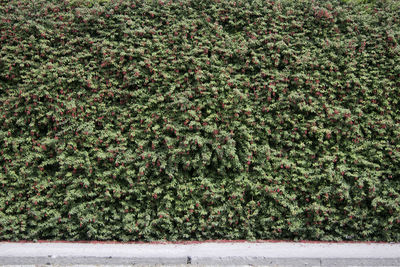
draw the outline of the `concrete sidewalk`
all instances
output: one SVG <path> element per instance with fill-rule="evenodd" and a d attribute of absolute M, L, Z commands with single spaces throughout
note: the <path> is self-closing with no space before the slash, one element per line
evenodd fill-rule
<path fill-rule="evenodd" d="M 229 243 L 215 242 L 179 244 L 168 243 L 164 244 L 80 243 L 67 242 L 63 243 L 16 243 L 0 242 L 0 265 L 142 265 L 205 265 L 220 266 L 224 265 L 281 266 L 400 266 L 400 244 L 376 243 L 309 243 L 287 242 L 233 242 Z"/>

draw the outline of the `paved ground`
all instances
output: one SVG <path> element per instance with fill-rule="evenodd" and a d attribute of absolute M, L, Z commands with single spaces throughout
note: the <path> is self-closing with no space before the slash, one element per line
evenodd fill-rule
<path fill-rule="evenodd" d="M 212 242 L 189 244 L 124 244 L 118 243 L 114 244 L 82 243 L 14 243 L 0 242 L 0 265 L 16 266 L 25 265 L 37 266 L 50 265 L 86 266 L 124 265 L 167 266 L 185 266 L 189 265 L 212 266 L 333 266 L 400 266 L 400 243 L 393 244 L 381 243 L 307 243 L 285 242 L 267 242 L 255 243 L 251 242 L 217 243 Z"/>

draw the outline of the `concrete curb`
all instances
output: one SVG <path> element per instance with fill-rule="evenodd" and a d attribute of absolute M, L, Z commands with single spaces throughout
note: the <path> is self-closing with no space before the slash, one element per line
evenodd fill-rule
<path fill-rule="evenodd" d="M 277 266 L 400 266 L 400 244 L 374 243 L 322 243 L 268 242 L 258 243 L 251 242 L 231 243 L 211 243 L 213 242 L 190 244 L 128 244 L 118 243 L 114 244 L 82 243 L 14 243 L 0 242 L 0 265 L 203 265 L 224 266 L 228 265 Z"/>
<path fill-rule="evenodd" d="M 129 257 L 125 258 L 121 257 L 0 257 L 0 264 L 5 265 L 187 265 L 187 258 L 185 257 L 168 258 L 162 257 L 159 258 L 155 257 L 138 258 L 134 257 Z"/>

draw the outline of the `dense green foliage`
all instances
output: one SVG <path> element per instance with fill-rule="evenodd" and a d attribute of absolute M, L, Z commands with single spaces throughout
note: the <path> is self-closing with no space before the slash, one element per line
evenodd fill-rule
<path fill-rule="evenodd" d="M 13 1 L 0 7 L 0 168 L 0 239 L 127 240 L 285 239 L 400 241 L 400 54 L 399 50 L 400 24 L 396 2 L 378 3 L 373 10 L 339 1 L 233 1 L 229 0 L 157 1 L 102 1 L 83 6 L 61 1 Z"/>

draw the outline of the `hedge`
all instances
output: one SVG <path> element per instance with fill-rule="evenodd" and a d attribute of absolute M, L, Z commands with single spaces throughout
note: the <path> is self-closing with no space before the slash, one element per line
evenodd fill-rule
<path fill-rule="evenodd" d="M 223 0 L 93 1 L 91 5 L 80 5 L 65 1 L 29 0 L 11 0 L 0 6 L 0 168 L 0 240 L 117 240 L 122 241 L 247 239 L 400 241 L 400 45 L 399 1 L 377 1 L 373 8 L 339 1 L 243 0 Z"/>

